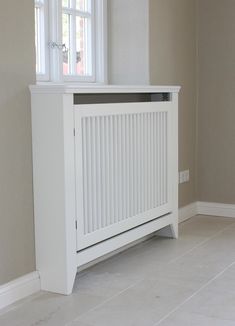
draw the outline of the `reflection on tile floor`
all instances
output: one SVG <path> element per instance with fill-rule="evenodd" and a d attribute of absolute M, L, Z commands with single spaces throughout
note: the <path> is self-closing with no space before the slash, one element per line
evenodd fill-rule
<path fill-rule="evenodd" d="M 175 240 L 155 237 L 84 271 L 77 275 L 73 293 L 70 297 L 41 292 L 0 311 L 0 326 L 38 326 L 42 325 L 57 326 L 170 326 L 195 326 L 231 326 L 235 324 L 235 220 L 229 218 L 197 216 L 180 225 L 180 235 L 179 240 Z"/>

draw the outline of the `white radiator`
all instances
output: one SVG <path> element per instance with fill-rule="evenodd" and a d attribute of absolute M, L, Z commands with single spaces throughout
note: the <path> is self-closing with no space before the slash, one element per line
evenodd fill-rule
<path fill-rule="evenodd" d="M 78 192 L 77 204 L 78 214 L 78 227 L 77 248 L 80 250 L 108 238 L 168 213 L 171 211 L 170 174 L 170 119 L 169 102 L 161 103 L 141 103 L 89 105 L 79 106 L 75 109 L 76 133 L 76 167 L 79 178 L 77 182 Z"/>

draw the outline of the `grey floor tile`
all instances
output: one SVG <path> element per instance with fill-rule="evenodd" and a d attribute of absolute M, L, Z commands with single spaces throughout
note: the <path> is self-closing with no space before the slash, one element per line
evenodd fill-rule
<path fill-rule="evenodd" d="M 64 326 L 68 322 L 76 318 L 80 315 L 91 309 L 99 304 L 103 301 L 103 297 L 99 297 L 98 294 L 95 296 L 88 295 L 80 293 L 69 296 L 64 296 L 46 293 L 41 292 L 41 295 L 34 299 L 29 303 L 20 305 L 14 309 L 5 314 L 0 316 L 0 326 L 37 326 L 41 325 L 58 326 Z"/>
<path fill-rule="evenodd" d="M 98 294 L 105 299 L 113 296 L 124 290 L 140 280 L 134 276 L 124 276 L 115 272 L 111 273 L 107 271 L 98 272 L 94 269 L 93 271 L 89 271 L 85 274 L 80 276 L 79 274 L 77 275 L 73 291 L 78 294 L 96 295 Z"/>
<path fill-rule="evenodd" d="M 0 326 L 107 326 L 130 326 L 152 326 L 171 312 L 176 309 L 161 325 L 201 326 L 206 325 L 235 326 L 235 266 L 230 266 L 235 260 L 235 220 L 218 217 L 197 216 L 181 224 L 179 228 L 180 234 L 179 240 L 155 237 L 107 260 L 96 265 L 77 275 L 73 294 L 67 297 L 43 292 L 15 304 L 0 312 Z M 218 274 L 227 269 L 223 274 Z"/>
<path fill-rule="evenodd" d="M 210 239 L 187 254 L 181 257 L 170 264 L 167 270 L 158 271 L 158 274 L 163 274 L 167 277 L 175 277 L 187 281 L 193 282 L 199 280 L 206 282 L 222 271 L 224 268 L 228 267 L 231 263 L 235 261 L 235 250 L 232 249 L 235 247 L 235 229 L 230 229 L 221 232 L 214 237 Z M 228 248 L 231 248 L 229 251 Z"/>
<path fill-rule="evenodd" d="M 151 326 L 172 310 L 178 303 L 183 301 L 194 292 L 189 285 L 185 286 L 184 282 L 175 282 L 164 279 L 160 279 L 158 280 L 145 280 L 131 288 L 97 308 L 87 314 L 85 314 L 76 321 L 84 322 L 92 325 L 101 326 L 109 326 L 107 325 L 118 326 L 122 325 L 129 326 Z"/>
<path fill-rule="evenodd" d="M 227 291 L 206 290 L 196 296 L 186 304 L 184 310 L 191 313 L 194 313 L 213 318 L 228 320 L 233 321 L 235 326 L 235 294 Z"/>
<path fill-rule="evenodd" d="M 159 326 L 233 326 L 235 325 L 233 321 L 214 318 L 201 315 L 192 313 L 180 312 L 182 313 L 176 313 L 171 316 L 159 324 Z"/>
<path fill-rule="evenodd" d="M 208 288 L 209 289 L 213 290 L 214 289 L 221 292 L 224 291 L 230 292 L 234 294 L 235 292 L 235 265 L 234 265 L 228 269 L 218 278 L 212 282 L 213 283 L 209 285 Z"/>
<path fill-rule="evenodd" d="M 218 217 L 206 216 L 198 215 L 181 224 L 179 228 L 182 234 L 192 235 L 196 235 L 210 237 L 217 233 L 225 228 L 234 224 L 234 219 L 230 218 Z"/>
<path fill-rule="evenodd" d="M 183 310 L 191 313 L 195 313 L 212 318 L 215 318 L 224 320 L 228 320 L 232 321 L 235 326 L 235 274 L 234 276 L 235 268 L 233 264 L 233 267 L 224 272 L 224 273 L 214 280 L 205 288 L 184 305 Z"/>
<path fill-rule="evenodd" d="M 91 326 L 93 325 L 89 324 L 79 321 L 76 321 L 72 322 L 64 326 Z"/>
<path fill-rule="evenodd" d="M 112 258 L 98 264 L 89 270 L 98 274 L 109 273 L 128 278 L 141 279 L 145 278 L 161 269 L 163 265 L 168 264 L 172 260 L 190 251 L 204 241 L 205 241 L 205 237 L 195 236 L 182 236 L 177 240 L 155 237 L 148 241 L 134 248 L 132 248 Z"/>

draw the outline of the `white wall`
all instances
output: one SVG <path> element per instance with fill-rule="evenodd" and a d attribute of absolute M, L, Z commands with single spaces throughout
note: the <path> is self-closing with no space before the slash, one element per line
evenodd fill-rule
<path fill-rule="evenodd" d="M 108 0 L 108 28 L 109 70 L 109 83 L 114 84 L 149 84 L 149 17 L 148 0 Z"/>

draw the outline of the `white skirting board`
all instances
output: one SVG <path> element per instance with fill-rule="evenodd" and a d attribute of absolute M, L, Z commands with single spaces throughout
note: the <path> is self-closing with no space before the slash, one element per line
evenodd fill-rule
<path fill-rule="evenodd" d="M 226 204 L 207 202 L 197 202 L 197 214 L 204 215 L 217 216 L 226 217 L 235 218 L 235 204 Z"/>
<path fill-rule="evenodd" d="M 35 293 L 39 291 L 40 291 L 40 282 L 39 273 L 37 272 L 33 272 L 0 286 L 0 309 L 2 309 L 7 306 L 17 301 Z"/>
<path fill-rule="evenodd" d="M 197 202 L 193 202 L 195 203 L 192 203 L 179 209 L 179 223 L 181 223 L 185 221 L 198 214 L 197 211 Z"/>
<path fill-rule="evenodd" d="M 179 209 L 179 223 L 183 222 L 187 220 L 196 215 L 202 215 L 215 216 L 235 218 L 235 204 L 227 204 L 208 202 L 195 202 Z"/>
<path fill-rule="evenodd" d="M 40 291 L 40 278 L 38 272 L 33 272 L 10 282 L 1 286 L 0 287 L 0 309 L 1 309 L 15 302 L 39 291 Z M 187 220 L 196 215 L 206 215 L 215 216 L 230 217 L 235 218 L 235 205 L 217 203 L 199 202 L 195 202 L 179 209 L 179 223 L 183 222 Z M 145 237 L 140 240 L 131 244 L 124 248 L 120 248 L 120 252 L 127 248 L 149 238 L 150 237 Z M 96 261 L 85 266 L 88 267 L 108 257 L 109 256 L 103 257 Z"/>

